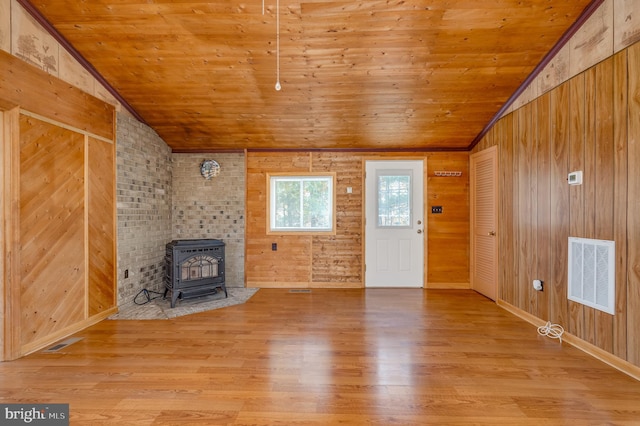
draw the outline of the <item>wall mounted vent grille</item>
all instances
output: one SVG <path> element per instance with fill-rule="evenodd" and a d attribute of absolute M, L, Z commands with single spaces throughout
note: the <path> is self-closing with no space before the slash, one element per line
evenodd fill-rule
<path fill-rule="evenodd" d="M 569 237 L 568 299 L 614 315 L 615 311 L 615 242 L 611 241 Z"/>

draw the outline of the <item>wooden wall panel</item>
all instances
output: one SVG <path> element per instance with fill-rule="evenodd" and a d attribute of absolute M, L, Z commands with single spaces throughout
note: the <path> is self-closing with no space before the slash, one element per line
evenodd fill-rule
<path fill-rule="evenodd" d="M 640 14 L 637 13 L 639 6 L 637 0 L 615 0 L 614 11 L 614 21 L 613 25 L 614 31 L 614 51 L 618 52 L 627 47 L 640 41 Z"/>
<path fill-rule="evenodd" d="M 2 301 L 2 317 L 3 322 L 0 329 L 2 348 L 0 355 L 0 360 L 11 359 L 19 352 L 21 344 L 20 328 L 21 314 L 19 304 L 21 290 L 20 285 L 19 255 L 20 251 L 19 216 L 20 211 L 19 202 L 19 180 L 11 178 L 17 175 L 20 168 L 19 144 L 20 124 L 20 116 L 18 107 L 1 113 L 3 126 L 0 130 L 1 173 L 1 197 L 2 211 L 0 211 L 2 228 L 0 242 L 3 269 L 2 282 L 0 286 L 4 297 Z"/>
<path fill-rule="evenodd" d="M 499 233 L 505 236 L 500 245 L 500 290 L 501 300 L 544 321 L 548 320 L 564 326 L 568 333 L 584 342 L 586 348 L 595 348 L 594 353 L 615 356 L 636 366 L 640 366 L 640 257 L 640 220 L 637 212 L 640 207 L 640 179 L 634 169 L 640 161 L 640 44 L 636 44 L 578 75 L 527 105 L 502 118 L 481 146 L 498 144 L 502 168 L 500 192 L 501 214 Z M 614 316 L 567 300 L 567 264 L 569 236 L 616 240 L 616 312 Z M 531 274 L 545 281 L 544 294 L 524 291 L 524 285 L 530 286 Z M 583 170 L 583 185 L 568 186 L 567 173 Z"/>
<path fill-rule="evenodd" d="M 12 194 L 6 183 L 11 181 L 5 177 L 11 170 L 11 163 L 6 161 L 10 156 L 11 139 L 8 135 L 8 113 L 0 110 L 0 217 L 0 294 L 6 295 L 10 287 L 7 283 L 11 279 L 9 275 L 10 267 L 7 261 L 7 257 L 12 253 L 11 240 L 8 236 L 11 232 L 9 224 L 9 207 L 11 204 Z M 5 324 L 5 318 L 9 315 L 7 307 L 3 300 L 0 304 L 0 324 Z M 5 339 L 10 341 L 11 337 L 3 332 L 0 335 L 0 348 L 5 349 Z M 0 12 L 4 7 L 0 4 Z M 0 46 L 2 46 L 1 39 L 0 35 Z M 5 350 L 0 350 L 1 354 Z"/>
<path fill-rule="evenodd" d="M 628 224 L 627 234 L 628 254 L 628 264 L 627 311 L 627 360 L 640 367 L 640 231 L 640 174 L 637 169 L 640 161 L 640 113 L 640 43 L 637 43 L 628 49 L 628 118 L 628 162 L 630 171 L 628 185 L 628 208 L 627 212 Z"/>
<path fill-rule="evenodd" d="M 598 64 L 595 68 L 594 94 L 593 113 L 589 115 L 594 117 L 593 133 L 595 138 L 594 144 L 595 160 L 594 174 L 595 178 L 595 186 L 592 207 L 594 211 L 594 234 L 597 239 L 614 240 L 614 222 L 615 206 L 613 197 L 615 189 L 615 175 L 614 150 L 615 146 L 613 126 L 613 82 L 613 57 Z M 593 344 L 609 352 L 613 352 L 613 316 L 598 310 L 593 310 L 593 326 L 588 328 L 593 329 Z"/>
<path fill-rule="evenodd" d="M 311 277 L 311 244 L 312 240 L 310 236 L 297 235 L 287 236 L 266 234 L 267 207 L 267 173 L 286 172 L 308 172 L 312 168 L 309 153 L 254 153 L 247 155 L 247 197 L 246 204 L 247 220 L 245 233 L 246 237 L 245 276 L 249 286 L 266 286 L 270 283 L 287 282 L 294 283 L 296 287 L 309 282 Z M 272 243 L 277 243 L 277 251 L 271 251 Z"/>
<path fill-rule="evenodd" d="M 550 111 L 552 148 L 552 157 L 550 173 L 551 187 L 550 199 L 551 211 L 551 234 L 552 238 L 550 254 L 552 261 L 550 281 L 545 290 L 550 292 L 549 318 L 543 318 L 554 323 L 566 325 L 569 321 L 567 298 L 567 276 L 568 238 L 570 234 L 570 189 L 566 179 L 569 171 L 570 123 L 570 95 L 569 86 L 565 84 L 550 92 Z"/>
<path fill-rule="evenodd" d="M 570 99 L 571 104 L 570 111 L 569 171 L 585 171 L 585 115 L 585 74 L 580 74 L 569 81 Z M 583 185 L 570 186 L 569 215 L 570 236 L 577 237 L 586 237 L 584 220 L 584 192 L 593 176 L 584 174 L 583 179 Z M 568 331 L 580 338 L 584 338 L 584 305 L 569 301 L 569 322 L 566 326 Z"/>
<path fill-rule="evenodd" d="M 433 153 L 428 155 L 427 166 L 427 206 L 425 212 L 425 219 L 427 223 L 427 288 L 443 288 L 454 287 L 458 284 L 465 288 L 469 287 L 470 248 L 469 229 L 470 218 L 469 183 L 469 153 Z M 462 177 L 440 177 L 435 175 L 436 170 L 462 171 Z M 434 205 L 443 205 L 443 213 L 432 215 L 430 208 Z"/>
<path fill-rule="evenodd" d="M 543 287 L 550 284 L 551 270 L 551 259 L 542 253 L 549 253 L 551 249 L 551 144 L 550 117 L 550 96 L 547 94 L 537 99 L 535 103 L 537 108 L 533 117 L 533 122 L 536 128 L 536 151 L 537 155 L 536 182 L 537 192 L 535 201 L 536 225 L 534 229 L 536 241 L 537 263 L 533 279 L 540 279 L 544 280 Z M 529 288 L 532 300 L 532 313 L 540 318 L 549 318 L 550 291 L 535 291 L 530 284 Z"/>
<path fill-rule="evenodd" d="M 362 186 L 363 160 L 359 155 L 329 153 L 312 153 L 312 171 L 325 172 L 341 171 L 336 177 L 336 204 L 341 207 L 337 210 L 336 224 L 337 228 L 336 235 L 326 236 L 315 236 L 312 240 L 312 274 L 311 281 L 315 283 L 354 283 L 359 285 L 363 282 L 362 253 L 363 237 L 362 233 L 363 225 L 362 215 L 363 207 L 363 194 L 364 190 Z M 347 187 L 351 187 L 352 193 L 347 193 Z"/>
<path fill-rule="evenodd" d="M 584 151 L 583 196 L 584 222 L 584 236 L 587 238 L 595 238 L 596 199 L 595 198 L 597 182 L 596 169 L 596 131 L 595 82 L 595 67 L 585 71 L 585 83 L 584 114 L 585 118 L 584 127 Z M 593 326 L 595 319 L 595 313 L 593 308 L 586 306 L 582 306 L 582 334 L 580 337 L 593 345 L 595 342 L 595 330 Z"/>
<path fill-rule="evenodd" d="M 436 219 L 427 214 L 427 251 L 424 258 L 427 263 L 427 282 L 459 288 L 469 288 L 468 153 L 410 153 L 291 152 L 273 153 L 247 152 L 246 245 L 245 272 L 247 286 L 278 287 L 359 287 L 363 285 L 363 209 L 364 195 L 362 170 L 365 159 L 392 158 L 427 158 L 427 172 L 437 170 L 460 170 L 464 175 L 459 178 L 428 179 L 425 199 L 444 206 L 446 213 Z M 266 176 L 268 172 L 297 171 L 335 172 L 337 197 L 337 235 L 323 236 L 287 235 L 266 235 Z M 275 242 L 279 251 L 273 252 L 270 245 Z M 351 187 L 353 193 L 347 194 L 346 187 Z"/>
<path fill-rule="evenodd" d="M 20 116 L 20 223 L 21 245 L 20 262 L 21 284 L 21 346 L 28 347 L 69 326 L 84 319 L 85 309 L 84 264 L 77 259 L 84 259 L 84 136 L 26 116 Z"/>
<path fill-rule="evenodd" d="M 116 291 L 115 272 L 115 174 L 113 145 L 115 134 L 114 107 L 92 97 L 4 52 L 0 52 L 0 108 L 3 112 L 3 163 L 2 186 L 7 195 L 10 205 L 3 209 L 3 226 L 12 233 L 0 235 L 7 267 L 3 276 L 4 315 L 0 340 L 3 346 L 0 360 L 14 359 L 39 349 L 97 322 L 117 311 L 113 297 Z M 101 151 L 89 154 L 87 147 L 89 138 L 95 144 L 109 144 L 111 152 Z M 89 175 L 87 169 L 90 155 L 97 173 Z M 86 196 L 89 191 L 96 191 L 93 197 Z M 100 222 L 109 227 L 102 232 Z"/>
<path fill-rule="evenodd" d="M 620 358 L 626 358 L 627 350 L 627 291 L 628 287 L 627 272 L 627 214 L 628 192 L 628 111 L 627 50 L 614 56 L 613 96 L 614 160 L 614 187 L 613 191 L 614 209 L 614 239 L 616 243 L 616 311 L 613 328 L 613 353 Z"/>
<path fill-rule="evenodd" d="M 515 216 L 514 197 L 514 158 L 513 113 L 498 122 L 494 129 L 494 143 L 501 141 L 498 152 L 499 158 L 498 164 L 499 172 L 499 186 L 498 195 L 499 199 L 498 226 L 497 234 L 499 239 L 499 249 L 500 257 L 498 261 L 499 276 L 498 293 L 501 299 L 515 305 L 514 294 L 515 287 L 512 283 L 516 276 L 515 257 L 513 239 L 516 235 L 514 223 L 518 223 Z"/>
<path fill-rule="evenodd" d="M 521 149 L 519 133 L 519 115 L 514 112 L 511 116 L 511 132 L 506 136 L 512 140 L 513 170 L 513 192 L 510 194 L 513 207 L 513 218 L 514 224 L 513 229 L 511 249 L 513 253 L 513 270 L 514 274 L 511 278 L 510 284 L 511 288 L 511 303 L 516 306 L 520 306 L 519 301 L 520 275 L 525 272 L 521 271 L 519 266 L 520 262 L 519 250 L 520 244 L 520 224 L 522 221 L 519 215 L 519 200 L 520 184 L 518 180 L 520 164 L 519 153 Z"/>
<path fill-rule="evenodd" d="M 518 148 L 518 173 L 517 178 L 518 186 L 517 213 L 519 220 L 518 234 L 519 242 L 517 246 L 518 250 L 517 254 L 519 274 L 516 291 L 518 306 L 523 306 L 527 312 L 532 313 L 532 299 L 531 295 L 532 281 L 536 276 L 535 269 L 537 262 L 536 242 L 534 233 L 536 216 L 534 210 L 537 191 L 536 182 L 536 165 L 535 144 L 533 135 L 532 118 L 533 104 L 528 104 L 515 112 L 518 122 L 518 137 L 516 141 Z"/>
<path fill-rule="evenodd" d="M 0 51 L 0 99 L 5 108 L 12 106 L 17 106 L 35 113 L 110 140 L 114 140 L 114 120 L 113 107 L 46 73 L 3 51 Z"/>
<path fill-rule="evenodd" d="M 88 159 L 87 163 L 88 189 L 88 296 L 88 315 L 93 316 L 115 306 L 116 298 L 114 279 L 116 272 L 116 256 L 113 243 L 115 239 L 115 182 L 113 178 L 115 174 L 115 151 L 113 143 L 106 142 L 88 137 Z"/>

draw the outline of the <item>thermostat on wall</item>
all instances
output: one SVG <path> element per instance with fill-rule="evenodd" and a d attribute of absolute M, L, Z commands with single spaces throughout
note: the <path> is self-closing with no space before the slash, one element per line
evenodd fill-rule
<path fill-rule="evenodd" d="M 575 171 L 568 174 L 568 181 L 569 185 L 581 185 L 582 183 L 582 171 Z"/>

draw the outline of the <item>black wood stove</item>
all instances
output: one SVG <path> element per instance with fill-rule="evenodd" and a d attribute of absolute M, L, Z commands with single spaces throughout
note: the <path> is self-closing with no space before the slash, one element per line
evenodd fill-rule
<path fill-rule="evenodd" d="M 174 308 L 178 298 L 184 299 L 218 293 L 219 288 L 228 296 L 225 284 L 225 268 L 224 264 L 225 254 L 225 242 L 215 239 L 194 239 L 192 240 L 174 240 L 166 245 L 166 255 L 165 259 L 167 263 L 165 278 L 165 287 L 164 298 L 171 291 L 171 308 Z"/>

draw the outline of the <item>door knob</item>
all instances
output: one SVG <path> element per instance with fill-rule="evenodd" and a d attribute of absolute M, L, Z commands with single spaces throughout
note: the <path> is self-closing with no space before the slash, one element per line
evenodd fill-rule
<path fill-rule="evenodd" d="M 422 232 L 421 228 L 420 230 L 419 228 L 417 231 L 418 234 L 421 234 Z"/>
<path fill-rule="evenodd" d="M 496 234 L 496 232 L 495 231 L 491 231 L 487 234 L 490 236 L 495 236 Z"/>

